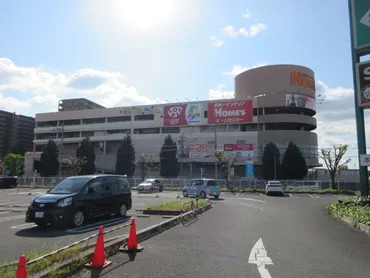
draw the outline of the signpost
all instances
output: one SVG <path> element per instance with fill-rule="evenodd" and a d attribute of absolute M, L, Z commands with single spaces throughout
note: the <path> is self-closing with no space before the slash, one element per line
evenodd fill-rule
<path fill-rule="evenodd" d="M 359 100 L 359 106 L 362 107 L 370 107 L 370 61 L 368 61 L 361 63 L 357 63 L 356 68 L 357 84 L 357 92 Z"/>
<path fill-rule="evenodd" d="M 361 166 L 361 157 L 366 154 L 366 139 L 364 119 L 364 109 L 366 102 L 361 105 L 360 95 L 365 92 L 361 90 L 360 80 L 361 76 L 364 77 L 359 71 L 362 66 L 360 63 L 360 57 L 370 53 L 370 0 L 349 0 L 350 27 L 351 41 L 352 64 L 353 72 L 354 97 L 356 121 L 359 163 L 361 196 L 369 195 L 369 189 L 368 170 L 366 166 Z"/>
<path fill-rule="evenodd" d="M 355 50 L 359 50 L 364 49 L 370 47 L 370 1 L 366 0 L 351 0 L 351 5 L 352 9 L 350 9 L 351 14 L 350 15 L 351 19 L 354 45 Z"/>

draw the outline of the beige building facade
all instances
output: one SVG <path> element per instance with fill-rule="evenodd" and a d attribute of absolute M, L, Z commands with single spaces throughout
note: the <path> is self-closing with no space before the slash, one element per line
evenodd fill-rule
<path fill-rule="evenodd" d="M 232 155 L 239 154 L 238 162 L 232 174 L 242 177 L 246 175 L 246 164 L 254 164 L 254 175 L 258 177 L 264 145 L 270 142 L 277 144 L 282 155 L 288 143 L 292 141 L 300 147 L 310 167 L 318 167 L 317 136 L 313 131 L 318 127 L 314 116 L 316 112 L 315 102 L 316 98 L 314 72 L 306 67 L 291 65 L 271 65 L 246 71 L 235 77 L 235 97 L 231 99 L 214 100 L 180 103 L 172 103 L 137 106 L 66 111 L 36 114 L 36 123 L 34 143 L 34 151 L 40 151 L 50 138 L 59 145 L 63 140 L 62 159 L 74 155 L 79 143 L 83 138 L 88 137 L 96 144 L 96 169 L 102 172 L 114 172 L 118 144 L 127 134 L 131 135 L 137 155 L 141 153 L 151 153 L 155 162 L 159 162 L 159 155 L 165 136 L 169 134 L 178 142 L 179 158 L 183 166 L 180 176 L 200 176 L 200 168 L 206 168 L 209 176 L 214 172 L 214 153 L 216 149 Z M 26 169 L 26 173 L 32 173 L 34 169 Z M 152 176 L 159 171 L 153 171 Z"/>

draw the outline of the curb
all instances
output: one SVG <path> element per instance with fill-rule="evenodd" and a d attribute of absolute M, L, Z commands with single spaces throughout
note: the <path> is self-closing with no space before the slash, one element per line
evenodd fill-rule
<path fill-rule="evenodd" d="M 181 211 L 175 210 L 150 210 L 146 209 L 148 210 L 143 210 L 142 213 L 146 215 L 161 215 L 172 216 L 176 216 L 181 215 Z"/>
<path fill-rule="evenodd" d="M 330 211 L 328 212 L 336 218 L 340 219 L 344 222 L 353 227 L 358 229 L 367 234 L 370 235 L 370 226 L 362 223 L 357 222 L 357 221 L 352 218 L 347 216 L 341 215 L 335 212 Z"/>
<path fill-rule="evenodd" d="M 190 211 L 182 215 L 176 216 L 168 220 L 163 221 L 160 223 L 143 229 L 137 232 L 137 238 L 138 242 L 142 242 L 171 228 L 181 223 L 183 219 L 186 220 L 190 219 L 194 217 L 194 211 Z M 74 258 L 60 263 L 58 269 L 63 271 L 63 275 L 58 277 L 71 277 L 71 275 L 78 273 L 83 267 L 84 269 L 84 264 L 90 261 L 94 253 L 95 245 L 96 244 L 92 244 L 89 249 L 83 252 Z M 118 253 L 119 249 L 122 245 L 126 244 L 128 239 L 128 235 L 123 235 L 125 236 L 121 236 L 105 240 L 105 247 L 106 257 L 110 257 Z M 50 277 L 50 273 L 56 268 L 54 267 L 51 269 L 49 269 L 37 274 L 36 274 L 31 277 L 35 278 L 45 278 Z M 203 213 L 212 207 L 211 203 L 204 206 L 198 209 L 197 214 Z M 73 264 L 81 263 L 77 266 Z"/>

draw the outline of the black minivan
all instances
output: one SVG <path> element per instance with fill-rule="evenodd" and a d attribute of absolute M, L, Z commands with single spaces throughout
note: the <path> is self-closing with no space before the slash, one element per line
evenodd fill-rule
<path fill-rule="evenodd" d="M 90 175 L 88 176 L 75 176 L 66 178 L 45 193 L 35 197 L 28 208 L 26 215 L 26 222 L 36 224 L 40 227 L 45 227 L 49 225 L 81 227 L 85 223 L 88 218 L 93 218 L 115 214 L 121 217 L 126 216 L 127 211 L 132 208 L 132 200 L 131 191 L 127 177 L 119 175 Z"/>

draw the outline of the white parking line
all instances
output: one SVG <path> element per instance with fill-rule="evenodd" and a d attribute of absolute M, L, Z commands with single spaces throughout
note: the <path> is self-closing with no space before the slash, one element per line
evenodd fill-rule
<path fill-rule="evenodd" d="M 239 204 L 241 205 L 254 208 L 258 209 L 262 211 L 263 211 L 263 209 L 259 207 L 249 204 Z"/>
<path fill-rule="evenodd" d="M 232 197 L 227 199 L 241 200 L 252 201 L 256 202 L 265 203 L 265 201 L 263 200 L 248 198 L 234 198 Z"/>
<path fill-rule="evenodd" d="M 25 223 L 27 224 L 23 224 L 12 226 L 11 229 L 23 229 L 28 228 L 37 227 L 37 225 L 33 223 Z"/>
<path fill-rule="evenodd" d="M 0 218 L 0 222 L 2 222 L 12 220 L 24 218 L 26 217 L 23 215 L 18 215 L 16 216 L 12 216 Z"/>
<path fill-rule="evenodd" d="M 320 198 L 318 195 L 314 194 L 308 194 L 308 196 L 310 196 L 312 198 Z"/>

